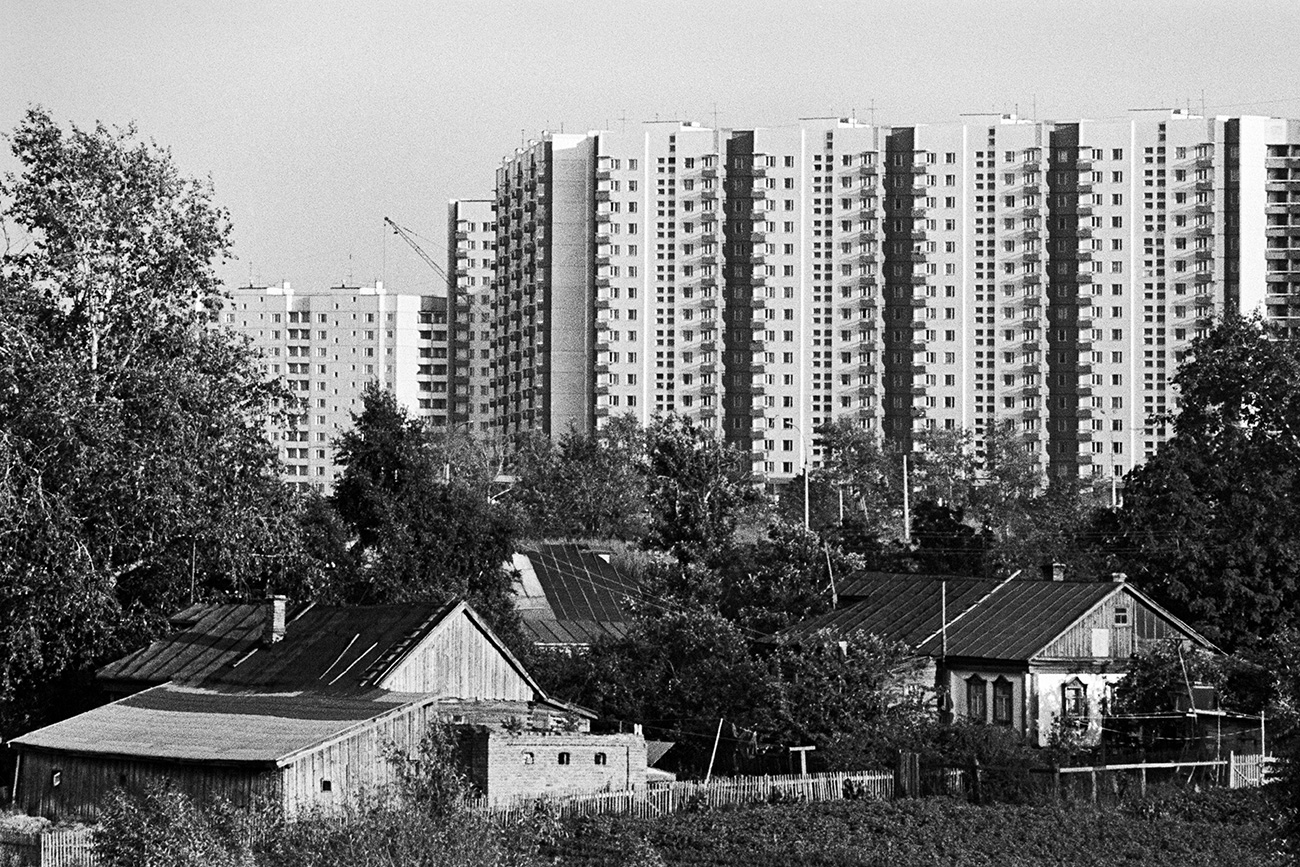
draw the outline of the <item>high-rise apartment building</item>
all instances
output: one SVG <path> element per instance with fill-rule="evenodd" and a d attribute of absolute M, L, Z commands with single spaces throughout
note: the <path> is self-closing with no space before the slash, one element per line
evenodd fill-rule
<path fill-rule="evenodd" d="M 484 440 L 492 440 L 492 296 L 496 267 L 496 209 L 493 200 L 450 200 L 448 207 L 448 307 L 451 312 L 451 345 L 452 375 L 450 399 L 452 424 L 463 427 L 475 437 Z"/>
<path fill-rule="evenodd" d="M 505 159 L 497 173 L 497 281 L 493 305 L 493 414 L 499 436 L 598 428 L 607 417 L 630 412 L 643 422 L 661 411 L 688 414 L 753 454 L 755 470 L 778 482 L 821 458 L 814 429 L 840 417 L 904 443 L 923 427 L 965 428 L 981 439 L 991 425 L 1011 425 L 1051 475 L 1118 476 L 1152 453 L 1167 432 L 1151 418 L 1177 401 L 1170 381 L 1190 340 L 1226 310 L 1264 309 L 1272 317 L 1300 326 L 1300 123 L 1268 118 L 1200 118 L 1176 111 L 1167 116 L 1124 121 L 1034 122 L 1007 116 L 982 123 L 874 126 L 847 119 L 806 121 L 786 129 L 714 130 L 691 124 L 649 124 L 633 132 L 546 135 Z"/>
<path fill-rule="evenodd" d="M 450 418 L 450 349 L 447 298 L 388 290 L 380 282 L 373 286 L 340 286 L 321 291 L 295 292 L 287 282 L 279 286 L 250 286 L 233 289 L 221 316 L 222 323 L 250 337 L 268 373 L 280 376 L 298 400 L 287 429 L 281 432 L 285 473 L 302 489 L 329 490 L 341 470 L 335 464 L 335 439 L 352 425 L 353 415 L 361 411 L 364 391 L 371 381 L 392 389 L 399 402 L 415 416 L 429 419 L 434 426 L 446 426 Z"/>

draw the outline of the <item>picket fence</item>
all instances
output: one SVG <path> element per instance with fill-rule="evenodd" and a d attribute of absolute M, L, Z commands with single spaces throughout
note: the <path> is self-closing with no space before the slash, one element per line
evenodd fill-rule
<path fill-rule="evenodd" d="M 793 775 L 732 777 L 705 782 L 684 781 L 629 791 L 521 796 L 505 801 L 471 801 L 471 807 L 499 821 L 508 822 L 544 810 L 562 818 L 602 815 L 624 815 L 647 818 L 692 809 L 781 801 L 827 801 L 854 798 L 884 800 L 893 797 L 894 774 L 886 771 L 867 771 Z"/>
<path fill-rule="evenodd" d="M 0 833 L 0 864 L 14 863 L 36 867 L 94 867 L 98 863 L 92 848 L 92 831 L 89 827 L 29 834 Z"/>

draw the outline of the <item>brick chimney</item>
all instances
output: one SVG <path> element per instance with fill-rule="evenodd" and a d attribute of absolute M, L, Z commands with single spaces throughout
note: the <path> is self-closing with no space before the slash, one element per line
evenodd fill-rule
<path fill-rule="evenodd" d="M 1113 572 L 1110 577 L 1112 582 L 1117 583 L 1125 583 L 1127 579 L 1126 573 L 1122 572 Z"/>
<path fill-rule="evenodd" d="M 1052 560 L 1048 560 L 1043 563 L 1042 567 L 1043 579 L 1060 582 L 1065 581 L 1065 564 Z"/>
<path fill-rule="evenodd" d="M 264 616 L 262 636 L 262 643 L 267 646 L 272 645 L 283 639 L 286 627 L 286 597 L 282 595 L 268 596 L 264 601 Z"/>

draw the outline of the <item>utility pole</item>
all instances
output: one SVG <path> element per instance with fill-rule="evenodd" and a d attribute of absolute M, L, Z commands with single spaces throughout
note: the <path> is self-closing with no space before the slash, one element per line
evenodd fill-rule
<path fill-rule="evenodd" d="M 904 544 L 910 544 L 911 540 L 910 521 L 909 484 L 908 463 L 908 457 L 905 453 L 902 458 L 903 480 L 903 538 Z"/>

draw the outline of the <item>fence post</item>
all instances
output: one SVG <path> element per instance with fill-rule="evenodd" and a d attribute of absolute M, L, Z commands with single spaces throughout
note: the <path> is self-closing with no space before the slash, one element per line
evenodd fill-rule
<path fill-rule="evenodd" d="M 1061 799 L 1061 770 L 1059 764 L 1053 764 L 1052 769 L 1052 792 L 1055 799 L 1058 803 Z"/>
<path fill-rule="evenodd" d="M 1095 808 L 1098 800 L 1098 786 L 1097 771 L 1094 766 L 1089 772 L 1090 782 L 1090 802 Z"/>
<path fill-rule="evenodd" d="M 1147 772 L 1144 764 L 1139 771 L 1139 789 L 1140 797 L 1145 798 L 1147 791 Z"/>
<path fill-rule="evenodd" d="M 973 802 L 978 805 L 983 803 L 982 787 L 980 769 L 980 764 L 978 758 L 972 758 L 970 767 L 971 781 L 971 793 Z"/>

